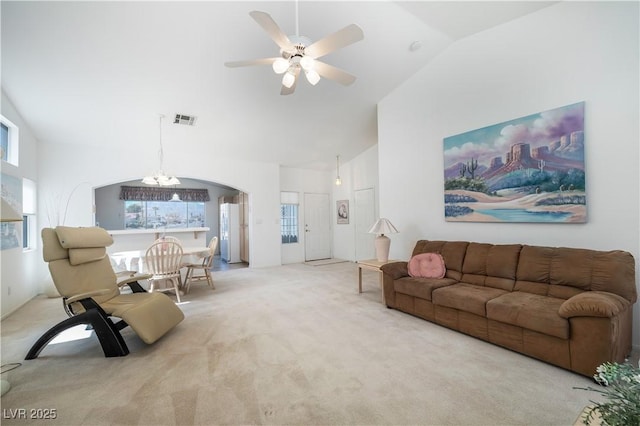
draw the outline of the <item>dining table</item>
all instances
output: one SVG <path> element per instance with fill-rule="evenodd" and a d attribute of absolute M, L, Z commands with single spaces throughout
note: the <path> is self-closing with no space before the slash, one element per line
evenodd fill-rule
<path fill-rule="evenodd" d="M 146 273 L 145 257 L 147 249 L 145 249 L 123 251 L 111 253 L 109 254 L 114 272 L 129 271 L 141 273 Z M 183 252 L 181 264 L 197 263 L 206 257 L 210 255 L 210 250 L 208 246 L 200 247 L 187 247 L 183 247 Z"/>

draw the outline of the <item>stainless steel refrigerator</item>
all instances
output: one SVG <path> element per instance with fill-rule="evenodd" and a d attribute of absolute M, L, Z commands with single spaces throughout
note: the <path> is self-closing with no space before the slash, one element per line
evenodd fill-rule
<path fill-rule="evenodd" d="M 239 205 L 237 204 L 224 203 L 220 205 L 220 247 L 222 260 L 228 263 L 236 263 L 241 262 L 240 255 L 240 222 Z"/>

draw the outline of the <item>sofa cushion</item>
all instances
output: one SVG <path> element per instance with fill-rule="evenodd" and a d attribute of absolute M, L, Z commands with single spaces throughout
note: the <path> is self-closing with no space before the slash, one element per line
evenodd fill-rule
<path fill-rule="evenodd" d="M 519 254 L 522 246 L 517 244 L 509 245 L 497 245 L 481 243 L 470 243 L 467 248 L 462 271 L 463 273 L 461 281 L 473 284 L 497 288 L 509 291 L 513 289 L 515 282 Z"/>
<path fill-rule="evenodd" d="M 635 260 L 630 252 L 616 250 L 605 252 L 595 252 L 592 263 L 591 278 L 592 280 L 590 290 L 595 291 L 612 292 L 623 297 L 631 303 L 635 303 L 637 299 L 637 290 L 635 286 L 627 284 L 633 282 L 635 277 Z"/>
<path fill-rule="evenodd" d="M 404 277 L 394 281 L 394 288 L 396 292 L 423 299 L 430 301 L 432 300 L 432 293 L 435 289 L 448 286 L 456 283 L 455 280 L 447 278 L 439 279 L 425 278 Z"/>
<path fill-rule="evenodd" d="M 436 253 L 423 253 L 415 255 L 411 258 L 408 264 L 408 274 L 413 277 L 430 278 L 444 278 L 446 271 L 444 261 L 441 255 Z"/>
<path fill-rule="evenodd" d="M 517 291 L 502 295 L 487 302 L 487 318 L 496 321 L 517 326 L 534 331 L 564 339 L 568 339 L 570 335 L 569 321 L 559 315 L 560 306 L 566 301 L 563 299 Z"/>
<path fill-rule="evenodd" d="M 623 297 L 633 304 L 637 300 L 637 294 L 636 287 L 626 284 L 635 280 L 635 262 L 632 255 L 628 252 L 616 250 L 612 251 L 600 251 L 583 249 L 530 246 L 525 245 L 522 249 L 518 265 L 515 290 L 566 299 L 587 290 L 612 292 Z"/>
<path fill-rule="evenodd" d="M 488 301 L 506 293 L 506 291 L 489 287 L 479 286 L 466 283 L 459 283 L 432 290 L 432 302 L 436 305 L 452 308 L 475 314 L 484 317 L 486 316 L 486 305 Z"/>

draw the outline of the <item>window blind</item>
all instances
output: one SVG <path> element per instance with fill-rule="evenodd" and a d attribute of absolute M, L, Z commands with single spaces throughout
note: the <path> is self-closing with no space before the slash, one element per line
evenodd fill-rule
<path fill-rule="evenodd" d="M 171 188 L 165 187 L 147 187 L 121 186 L 121 189 L 119 199 L 127 201 L 170 201 L 174 193 L 177 193 L 182 201 L 187 202 L 206 202 L 210 200 L 208 189 Z"/>

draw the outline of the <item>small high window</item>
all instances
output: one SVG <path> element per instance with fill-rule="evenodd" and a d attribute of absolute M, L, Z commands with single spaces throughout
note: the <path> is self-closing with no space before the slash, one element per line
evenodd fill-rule
<path fill-rule="evenodd" d="M 9 137 L 9 128 L 4 123 L 0 123 L 0 153 L 2 160 L 7 161 L 8 159 Z"/>
<path fill-rule="evenodd" d="M 18 167 L 18 127 L 8 120 L 4 116 L 0 115 L 0 156 L 1 160 L 12 164 Z"/>

